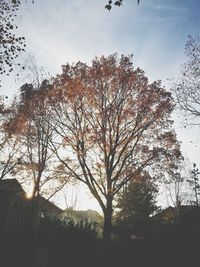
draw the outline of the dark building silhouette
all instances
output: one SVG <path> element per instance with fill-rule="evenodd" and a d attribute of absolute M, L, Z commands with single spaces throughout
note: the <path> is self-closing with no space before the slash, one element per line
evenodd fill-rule
<path fill-rule="evenodd" d="M 40 196 L 34 200 L 27 198 L 26 193 L 23 189 L 19 182 L 15 179 L 6 179 L 0 181 L 0 227 L 15 227 L 22 226 L 31 222 L 33 214 L 33 204 L 34 206 L 34 215 L 38 218 L 46 216 L 55 217 L 60 217 L 63 212 L 64 211 L 51 202 Z"/>

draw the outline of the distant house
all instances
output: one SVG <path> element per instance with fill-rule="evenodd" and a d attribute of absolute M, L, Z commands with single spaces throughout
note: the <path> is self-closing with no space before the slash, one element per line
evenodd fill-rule
<path fill-rule="evenodd" d="M 179 207 L 172 207 L 170 206 L 165 209 L 164 209 L 154 216 L 156 218 L 161 222 L 164 223 L 171 223 L 171 224 L 175 223 L 188 224 L 192 225 L 196 224 L 200 225 L 200 207 L 195 206 L 191 205 L 182 205 Z"/>
<path fill-rule="evenodd" d="M 190 241 L 195 239 L 199 240 L 200 236 L 200 207 L 189 205 L 183 205 L 179 207 L 169 207 L 163 210 L 156 215 L 154 217 L 156 224 L 155 232 L 157 232 L 156 236 L 163 238 L 177 240 L 190 240 Z"/>
<path fill-rule="evenodd" d="M 62 218 L 64 219 L 66 217 L 72 218 L 75 222 L 85 221 L 86 220 L 90 222 L 95 222 L 102 223 L 102 216 L 95 210 L 87 209 L 89 210 L 75 210 L 71 208 L 67 208 L 69 209 L 64 210 L 62 214 Z"/>
<path fill-rule="evenodd" d="M 25 192 L 19 182 L 15 179 L 6 179 L 0 181 L 0 227 L 10 227 L 21 226 L 30 223 L 30 220 L 32 220 L 33 212 L 33 204 L 37 203 L 36 209 L 35 209 L 37 213 L 37 217 L 49 216 L 52 217 L 60 217 L 63 212 L 63 210 L 58 207 L 54 204 L 44 198 L 40 196 L 35 200 L 28 199 Z"/>
<path fill-rule="evenodd" d="M 167 223 L 173 223 L 171 224 L 175 223 L 176 220 L 178 216 L 179 212 L 179 208 L 169 206 L 169 207 L 166 208 L 158 212 L 153 218 L 157 220 L 160 220 L 158 221 L 165 224 L 165 223 L 169 224 Z"/>

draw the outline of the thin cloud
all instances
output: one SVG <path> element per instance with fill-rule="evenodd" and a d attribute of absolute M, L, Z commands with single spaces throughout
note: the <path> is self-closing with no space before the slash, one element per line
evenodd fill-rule
<path fill-rule="evenodd" d="M 185 10 L 184 9 L 174 5 L 158 5 L 153 7 L 155 8 L 153 9 L 159 10 L 163 10 L 161 11 L 165 10 L 172 11 L 178 12 L 176 11 L 180 12 L 181 10 L 181 12 Z"/>

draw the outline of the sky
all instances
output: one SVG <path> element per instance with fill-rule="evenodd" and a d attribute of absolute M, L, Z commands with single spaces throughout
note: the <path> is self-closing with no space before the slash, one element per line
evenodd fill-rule
<path fill-rule="evenodd" d="M 180 73 L 180 69 L 185 60 L 184 50 L 185 44 L 189 35 L 200 35 L 200 18 L 199 14 L 200 8 L 200 0 L 141 0 L 138 6 L 136 0 L 124 0 L 123 6 L 119 8 L 115 6 L 109 13 L 104 7 L 108 0 L 36 0 L 33 5 L 31 0 L 21 6 L 16 22 L 18 26 L 18 34 L 25 37 L 27 46 L 26 51 L 19 59 L 22 63 L 30 54 L 39 67 L 43 66 L 45 70 L 53 76 L 61 72 L 61 66 L 67 63 L 71 63 L 79 61 L 90 63 L 95 56 L 108 55 L 113 53 L 126 54 L 124 55 L 133 54 L 134 66 L 142 68 L 151 82 L 155 80 L 162 80 L 162 85 L 169 89 L 172 83 L 170 79 L 177 79 Z M 179 139 L 182 143 L 182 151 L 184 156 L 188 158 L 192 162 L 198 163 L 200 154 L 200 139 L 197 128 L 185 128 L 178 122 L 182 120 L 176 115 L 172 116 L 175 120 L 175 129 Z M 4 77 L 1 90 L 1 94 L 7 94 L 10 100 L 27 78 L 27 73 L 22 71 L 17 81 L 14 73 L 8 78 Z M 76 205 L 81 209 L 85 209 L 84 199 L 88 199 L 88 194 L 80 193 L 81 189 L 78 194 L 82 196 Z M 96 203 L 90 197 L 86 205 L 89 209 L 97 207 Z"/>

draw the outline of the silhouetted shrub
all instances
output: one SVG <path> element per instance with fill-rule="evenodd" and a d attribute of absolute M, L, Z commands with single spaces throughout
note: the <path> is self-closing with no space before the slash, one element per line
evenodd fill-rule
<path fill-rule="evenodd" d="M 61 220 L 57 218 L 46 217 L 41 219 L 39 226 L 37 230 L 38 234 L 38 237 L 48 238 L 54 238 L 58 239 L 60 238 L 66 242 L 71 242 L 76 240 L 82 242 L 91 241 L 97 241 L 98 231 L 98 224 L 94 222 L 90 222 L 86 220 L 85 221 L 81 221 L 76 223 L 73 219 L 69 218 L 65 218 L 64 220 Z"/>
<path fill-rule="evenodd" d="M 37 266 L 37 260 L 36 253 L 45 250 L 48 254 L 48 267 L 59 266 L 66 266 L 66 263 L 71 263 L 78 264 L 78 261 L 86 261 L 96 252 L 100 245 L 100 241 L 97 237 L 98 233 L 98 225 L 95 223 L 86 221 L 82 221 L 77 223 L 71 219 L 67 218 L 64 220 L 60 220 L 56 218 L 41 218 L 39 225 L 36 227 L 29 226 L 10 228 L 0 232 L 1 243 L 0 248 L 4 255 L 4 259 L 1 256 L 0 265 L 5 266 L 7 262 L 9 267 L 16 266 L 24 266 L 28 267 Z M 4 264 L 1 262 L 4 260 Z"/>

